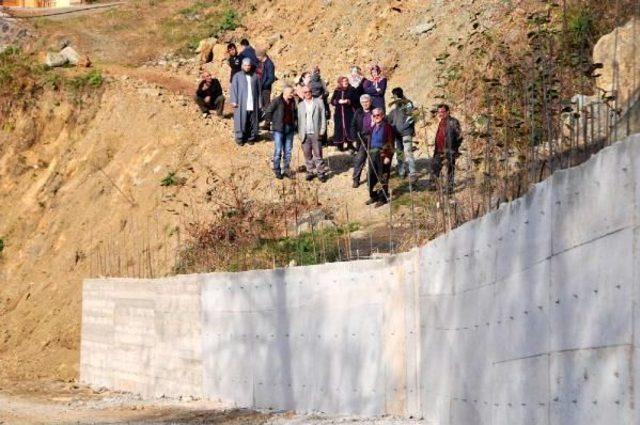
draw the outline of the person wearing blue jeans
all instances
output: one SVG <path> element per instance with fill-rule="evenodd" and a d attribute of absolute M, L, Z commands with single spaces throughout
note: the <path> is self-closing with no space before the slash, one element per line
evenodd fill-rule
<path fill-rule="evenodd" d="M 292 86 L 285 86 L 281 95 L 277 97 L 269 104 L 265 110 L 265 120 L 271 123 L 271 129 L 273 132 L 274 148 L 273 165 L 274 174 L 277 179 L 282 179 L 285 177 L 292 178 L 292 173 L 290 169 L 290 164 L 293 147 L 293 141 L 297 126 L 297 110 L 294 98 L 294 91 Z"/>

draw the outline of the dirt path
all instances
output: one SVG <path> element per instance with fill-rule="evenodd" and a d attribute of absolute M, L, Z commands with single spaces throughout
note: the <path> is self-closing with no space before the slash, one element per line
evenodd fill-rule
<path fill-rule="evenodd" d="M 193 96 L 194 88 L 194 78 L 183 74 L 168 73 L 160 68 L 152 68 L 126 67 L 121 65 L 109 64 L 101 65 L 102 70 L 105 75 L 117 78 L 125 76 L 129 78 L 140 80 L 149 84 L 156 85 L 174 94 L 186 96 Z"/>
<path fill-rule="evenodd" d="M 80 15 L 92 13 L 95 13 L 125 4 L 124 0 L 115 2 L 84 5 L 60 8 L 42 8 L 36 9 L 32 8 L 14 7 L 7 9 L 12 16 L 18 18 L 36 18 L 45 17 L 53 19 L 63 19 Z"/>
<path fill-rule="evenodd" d="M 55 397 L 49 401 L 31 399 L 24 396 L 10 396 L 0 394 L 0 424 L 12 425 L 69 424 L 110 424 L 131 423 L 142 424 L 165 424 L 172 423 L 187 424 L 204 423 L 227 424 L 263 424 L 273 415 L 239 409 L 226 409 L 217 403 L 197 401 L 182 402 L 174 401 L 148 402 L 141 401 L 130 395 L 115 395 L 96 400 L 79 399 L 75 397 Z"/>
<path fill-rule="evenodd" d="M 23 388 L 21 383 L 18 390 L 0 390 L 0 425 L 98 425 L 115 424 L 148 425 L 174 424 L 187 425 L 194 424 L 245 425 L 299 425 L 308 424 L 327 425 L 347 423 L 353 424 L 396 425 L 423 424 L 421 420 L 412 420 L 385 418 L 366 419 L 355 417 L 332 417 L 313 415 L 297 415 L 292 412 L 259 412 L 246 409 L 230 408 L 215 402 L 199 400 L 176 400 L 166 399 L 147 401 L 133 395 L 124 393 L 96 392 L 88 388 L 76 385 L 44 381 L 39 389 Z"/>

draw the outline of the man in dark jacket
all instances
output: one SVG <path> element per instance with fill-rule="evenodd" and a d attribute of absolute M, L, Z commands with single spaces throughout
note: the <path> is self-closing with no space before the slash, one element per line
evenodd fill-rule
<path fill-rule="evenodd" d="M 229 43 L 227 46 L 228 58 L 228 62 L 230 69 L 230 81 L 232 81 L 233 77 L 237 72 L 241 71 L 241 67 L 242 57 L 238 53 L 237 46 L 233 43 Z"/>
<path fill-rule="evenodd" d="M 273 132 L 274 147 L 273 168 L 276 178 L 281 179 L 284 177 L 292 178 L 292 174 L 290 168 L 294 136 L 297 128 L 297 109 L 295 100 L 293 87 L 287 86 L 283 88 L 283 93 L 272 101 L 265 110 L 265 119 L 271 122 L 271 128 Z M 281 168 L 281 163 L 284 158 L 284 169 Z"/>
<path fill-rule="evenodd" d="M 321 99 L 325 107 L 326 120 L 329 120 L 331 116 L 331 113 L 328 100 L 329 94 L 326 83 L 322 80 L 320 68 L 317 66 L 315 66 L 311 75 L 311 79 L 309 84 L 310 90 L 311 88 L 313 98 L 317 98 Z"/>
<path fill-rule="evenodd" d="M 262 94 L 262 105 L 269 105 L 271 102 L 271 98 L 272 86 L 276 79 L 275 74 L 275 65 L 264 50 L 258 50 L 257 55 L 259 62 L 258 66 L 256 69 L 256 73 L 260 79 L 262 87 L 261 96 Z M 270 127 L 270 122 L 266 118 L 264 126 L 267 131 Z"/>
<path fill-rule="evenodd" d="M 459 148 L 463 140 L 460 124 L 458 120 L 450 115 L 450 110 L 449 106 L 445 104 L 438 105 L 438 113 L 439 123 L 435 139 L 435 146 L 432 167 L 432 174 L 431 183 L 434 188 L 435 182 L 439 178 L 445 160 L 447 164 L 447 179 L 446 192 L 449 194 L 453 193 L 455 186 L 455 180 L 454 176 L 455 170 L 455 162 L 459 155 Z"/>
<path fill-rule="evenodd" d="M 360 96 L 359 100 L 362 107 L 356 110 L 351 123 L 351 133 L 355 136 L 357 149 L 354 157 L 353 188 L 359 188 L 361 176 L 367 157 L 367 151 L 372 124 L 371 108 L 372 104 L 371 97 L 367 94 Z"/>
<path fill-rule="evenodd" d="M 372 111 L 372 117 L 373 123 L 369 139 L 368 172 L 368 182 L 370 199 L 365 203 L 368 205 L 375 203 L 375 207 L 380 207 L 390 201 L 389 182 L 391 167 L 391 163 L 394 152 L 394 130 L 387 120 L 382 108 L 377 108 Z M 377 182 L 382 186 L 380 190 L 375 189 Z"/>
<path fill-rule="evenodd" d="M 248 39 L 243 38 L 240 43 L 242 51 L 240 52 L 241 60 L 245 58 L 249 58 L 254 69 L 257 67 L 259 62 L 256 53 L 255 49 L 249 43 Z"/>
<path fill-rule="evenodd" d="M 408 165 L 410 183 L 415 184 L 417 180 L 415 161 L 413 151 L 413 138 L 415 134 L 414 107 L 412 102 L 404 96 L 402 88 L 397 87 L 392 90 L 393 100 L 391 104 L 393 108 L 389 114 L 389 121 L 394 129 L 396 152 L 397 170 L 399 178 L 404 178 L 406 175 L 405 165 Z"/>
<path fill-rule="evenodd" d="M 223 94 L 222 88 L 218 79 L 212 77 L 210 73 L 204 72 L 195 94 L 194 99 L 201 111 L 204 118 L 209 117 L 211 111 L 215 110 L 218 116 L 222 118 L 224 108 L 225 98 Z"/>

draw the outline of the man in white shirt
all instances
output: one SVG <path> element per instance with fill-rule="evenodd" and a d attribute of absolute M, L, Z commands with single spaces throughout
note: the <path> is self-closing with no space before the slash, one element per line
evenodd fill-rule
<path fill-rule="evenodd" d="M 234 131 L 236 143 L 243 145 L 247 142 L 252 145 L 256 140 L 258 136 L 259 115 L 261 107 L 260 103 L 261 95 L 261 91 L 259 78 L 255 75 L 250 58 L 244 58 L 242 62 L 242 71 L 234 74 L 230 89 L 230 101 L 234 111 Z"/>

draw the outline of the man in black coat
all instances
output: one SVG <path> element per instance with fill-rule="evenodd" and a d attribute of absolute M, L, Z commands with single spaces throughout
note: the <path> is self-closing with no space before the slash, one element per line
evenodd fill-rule
<path fill-rule="evenodd" d="M 225 100 L 220 82 L 209 73 L 205 72 L 202 77 L 195 94 L 194 99 L 201 111 L 204 117 L 208 117 L 211 112 L 215 110 L 218 116 L 222 118 Z"/>
<path fill-rule="evenodd" d="M 229 43 L 227 46 L 228 58 L 228 62 L 230 69 L 230 81 L 232 81 L 234 75 L 241 70 L 242 56 L 240 56 L 238 52 L 237 47 L 234 43 Z"/>
<path fill-rule="evenodd" d="M 273 132 L 274 148 L 273 163 L 273 168 L 276 178 L 281 179 L 284 177 L 292 178 L 293 174 L 290 169 L 294 137 L 297 127 L 297 106 L 294 97 L 292 86 L 285 86 L 282 94 L 274 99 L 265 109 L 265 120 L 271 123 L 271 129 Z M 284 167 L 281 166 L 284 161 Z"/>
<path fill-rule="evenodd" d="M 271 94 L 273 85 L 276 80 L 275 71 L 275 66 L 271 58 L 267 55 L 266 51 L 261 49 L 257 51 L 257 56 L 259 63 L 256 71 L 261 83 L 261 89 L 262 103 L 265 107 L 271 103 Z M 265 118 L 264 129 L 269 130 L 270 128 L 270 120 Z"/>
<path fill-rule="evenodd" d="M 431 186 L 435 188 L 435 182 L 439 177 L 445 161 L 447 165 L 447 184 L 445 190 L 448 194 L 453 193 L 455 186 L 455 161 L 459 155 L 459 149 L 463 139 L 460 124 L 458 120 L 450 115 L 450 107 L 445 104 L 438 105 L 438 112 L 439 124 L 435 139 L 435 146 L 433 158 L 432 169 Z"/>
<path fill-rule="evenodd" d="M 353 184 L 353 188 L 358 188 L 360 184 L 361 175 L 367 160 L 367 152 L 370 134 L 373 125 L 372 118 L 372 104 L 371 97 L 365 94 L 360 97 L 360 103 L 362 107 L 355 112 L 351 124 L 351 133 L 355 136 L 357 149 L 354 159 Z"/>
<path fill-rule="evenodd" d="M 242 49 L 240 53 L 241 60 L 245 58 L 249 58 L 254 69 L 258 67 L 259 61 L 257 57 L 255 49 L 249 43 L 248 39 L 245 38 L 240 41 L 241 49 Z"/>

